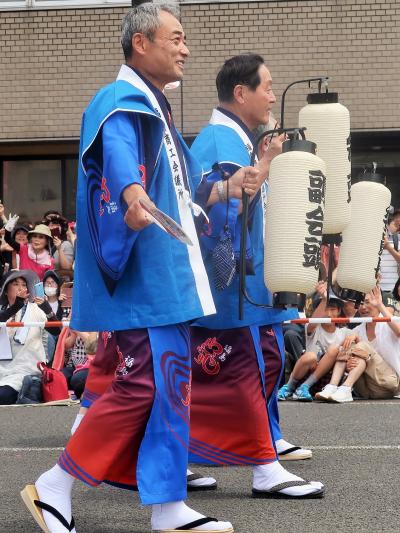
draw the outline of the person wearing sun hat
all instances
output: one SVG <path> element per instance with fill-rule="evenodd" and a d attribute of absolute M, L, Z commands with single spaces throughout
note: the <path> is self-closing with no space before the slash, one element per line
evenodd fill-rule
<path fill-rule="evenodd" d="M 16 215 L 9 220 L 5 226 L 5 241 L 20 255 L 20 261 L 19 268 L 31 270 L 35 272 L 42 281 L 46 270 L 54 270 L 54 260 L 51 256 L 49 248 L 52 242 L 52 236 L 49 227 L 44 224 L 38 224 L 28 234 L 28 244 L 18 243 L 12 238 L 12 232 L 18 220 Z"/>

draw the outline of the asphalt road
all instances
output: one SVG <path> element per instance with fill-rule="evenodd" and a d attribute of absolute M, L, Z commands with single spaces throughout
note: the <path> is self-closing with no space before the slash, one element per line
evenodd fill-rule
<path fill-rule="evenodd" d="M 321 500 L 299 501 L 266 501 L 251 498 L 251 471 L 248 467 L 200 468 L 201 473 L 212 475 L 218 479 L 218 491 L 190 494 L 190 505 L 205 514 L 232 521 L 236 533 L 295 533 L 400 532 L 400 400 L 375 402 L 363 401 L 340 405 L 285 403 L 281 405 L 282 424 L 286 438 L 292 442 L 313 448 L 314 458 L 308 461 L 284 463 L 290 470 L 308 479 L 322 481 L 326 486 L 326 497 Z M 33 482 L 39 474 L 53 465 L 68 437 L 68 433 L 78 407 L 24 407 L 0 407 L 0 533 L 34 533 L 40 531 L 20 502 L 19 492 L 27 482 Z M 103 486 L 95 490 L 76 482 L 73 504 L 78 533 L 147 533 L 149 529 L 149 509 L 140 506 L 137 494 Z"/>

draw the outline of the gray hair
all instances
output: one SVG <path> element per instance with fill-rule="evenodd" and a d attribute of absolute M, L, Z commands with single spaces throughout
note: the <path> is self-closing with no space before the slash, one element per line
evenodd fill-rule
<path fill-rule="evenodd" d="M 135 33 L 140 33 L 146 36 L 149 40 L 153 41 L 156 30 L 161 26 L 160 13 L 166 11 L 178 19 L 180 15 L 179 10 L 179 4 L 172 2 L 167 3 L 159 2 L 155 3 L 149 2 L 145 2 L 129 10 L 122 22 L 121 31 L 121 43 L 125 58 L 126 59 L 130 58 L 133 52 L 132 45 L 132 39 Z"/>

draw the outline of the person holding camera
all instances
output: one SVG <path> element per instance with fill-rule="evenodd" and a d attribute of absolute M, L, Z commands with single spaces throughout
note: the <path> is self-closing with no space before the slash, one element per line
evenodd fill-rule
<path fill-rule="evenodd" d="M 0 329 L 0 405 L 13 404 L 17 402 L 22 391 L 24 378 L 32 374 L 37 374 L 37 363 L 46 361 L 45 351 L 42 339 L 43 329 L 53 334 L 59 333 L 60 328 L 44 328 L 44 326 L 25 327 L 15 328 L 8 327 Z M 46 320 L 54 320 L 51 307 L 45 299 L 35 295 L 35 285 L 39 281 L 35 273 L 29 270 L 11 271 L 6 277 L 0 290 L 0 321 L 4 322 L 10 320 L 20 322 L 46 322 Z"/>
<path fill-rule="evenodd" d="M 43 224 L 47 225 L 50 230 L 53 240 L 53 245 L 51 249 L 51 253 L 55 263 L 55 270 L 70 271 L 73 269 L 74 255 L 74 248 L 68 238 L 68 221 L 57 211 L 49 211 L 44 214 L 42 222 Z M 69 274 L 67 277 L 72 278 Z"/>

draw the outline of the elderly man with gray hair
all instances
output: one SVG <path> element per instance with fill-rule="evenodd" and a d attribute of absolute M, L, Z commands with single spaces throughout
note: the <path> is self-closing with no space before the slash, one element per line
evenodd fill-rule
<path fill-rule="evenodd" d="M 156 532 L 186 531 L 233 532 L 232 524 L 203 516 L 185 505 L 190 396 L 190 352 L 188 324 L 193 319 L 214 313 L 215 309 L 197 238 L 192 211 L 198 212 L 191 196 L 200 184 L 201 169 L 175 128 L 169 104 L 163 93 L 165 84 L 181 80 L 189 51 L 185 43 L 185 35 L 173 5 L 143 3 L 128 12 L 122 26 L 122 45 L 126 60 L 115 82 L 99 91 L 86 109 L 82 122 L 77 202 L 78 243 L 71 327 L 80 331 L 101 331 L 99 343 L 116 345 L 119 358 L 115 379 L 107 391 L 90 409 L 53 468 L 41 475 L 34 485 L 27 485 L 20 495 L 43 531 L 53 533 L 75 532 L 71 509 L 71 492 L 75 477 L 94 487 L 104 481 L 127 489 L 137 484 L 142 504 L 152 505 L 151 528 Z M 194 245 L 183 244 L 158 228 L 141 204 L 141 200 L 156 205 L 180 224 Z M 249 187 L 253 177 L 249 171 Z"/>

